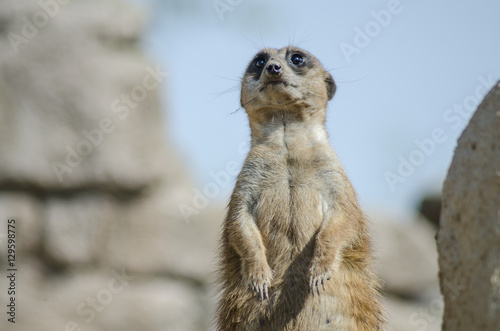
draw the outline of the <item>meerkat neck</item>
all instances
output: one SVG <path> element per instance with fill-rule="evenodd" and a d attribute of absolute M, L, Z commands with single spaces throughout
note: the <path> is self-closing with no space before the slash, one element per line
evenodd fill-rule
<path fill-rule="evenodd" d="M 250 122 L 252 141 L 252 145 L 264 144 L 279 145 L 287 146 L 295 142 L 302 145 L 307 145 L 328 144 L 328 138 L 325 126 L 325 110 L 304 112 L 303 109 L 300 113 L 292 111 L 288 110 L 278 110 L 270 112 L 261 112 L 266 115 L 254 116 L 249 116 Z"/>

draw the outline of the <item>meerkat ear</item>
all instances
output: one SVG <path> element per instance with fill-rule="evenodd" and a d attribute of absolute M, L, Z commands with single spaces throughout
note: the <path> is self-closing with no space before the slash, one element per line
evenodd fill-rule
<path fill-rule="evenodd" d="M 326 72 L 325 79 L 325 83 L 327 92 L 328 100 L 331 100 L 333 97 L 335 93 L 336 89 L 336 85 L 330 73 Z"/>

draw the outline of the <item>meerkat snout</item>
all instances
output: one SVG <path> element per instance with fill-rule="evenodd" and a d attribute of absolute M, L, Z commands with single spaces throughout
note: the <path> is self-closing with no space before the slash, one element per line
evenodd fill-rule
<path fill-rule="evenodd" d="M 280 64 L 273 62 L 272 62 L 268 64 L 266 68 L 266 74 L 268 77 L 273 76 L 280 76 L 282 72 L 282 67 Z"/>

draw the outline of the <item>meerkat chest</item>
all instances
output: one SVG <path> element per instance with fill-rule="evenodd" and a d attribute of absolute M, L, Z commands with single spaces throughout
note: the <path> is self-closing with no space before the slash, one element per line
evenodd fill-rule
<path fill-rule="evenodd" d="M 258 225 L 264 237 L 281 238 L 291 241 L 306 243 L 323 221 L 324 198 L 327 194 L 328 188 L 322 175 L 322 164 L 306 153 L 302 155 L 286 153 L 276 153 L 272 157 L 260 159 L 262 172 L 259 180 L 255 204 L 255 214 Z"/>

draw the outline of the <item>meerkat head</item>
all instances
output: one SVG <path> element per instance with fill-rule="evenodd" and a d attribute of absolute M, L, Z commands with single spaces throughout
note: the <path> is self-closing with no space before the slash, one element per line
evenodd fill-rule
<path fill-rule="evenodd" d="M 266 48 L 261 51 L 252 59 L 247 68 L 242 81 L 241 96 L 241 104 L 249 115 L 261 112 L 271 112 L 276 110 L 285 111 L 295 111 L 303 109 L 325 110 L 327 102 L 332 98 L 337 88 L 332 77 L 314 56 L 306 51 L 296 47 L 289 46 L 279 49 Z"/>

